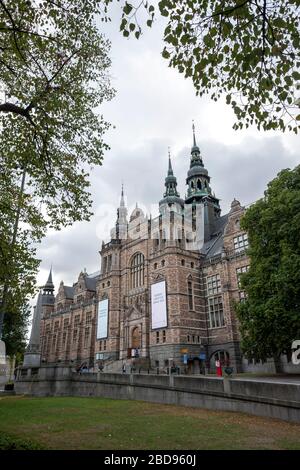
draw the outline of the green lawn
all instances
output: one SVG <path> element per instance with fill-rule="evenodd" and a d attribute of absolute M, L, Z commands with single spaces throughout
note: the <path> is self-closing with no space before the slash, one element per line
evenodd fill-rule
<path fill-rule="evenodd" d="M 222 412 L 133 401 L 96 398 L 55 397 L 47 398 L 34 398 L 9 396 L 0 398 L 0 449 L 9 448 L 78 449 L 100 449 L 111 450 L 134 449 L 156 450 L 199 449 L 300 449 L 300 425 L 271 419 L 256 417 L 240 413 Z"/>

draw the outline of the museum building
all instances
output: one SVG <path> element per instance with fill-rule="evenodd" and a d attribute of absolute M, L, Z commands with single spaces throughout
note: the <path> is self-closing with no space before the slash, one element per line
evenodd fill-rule
<path fill-rule="evenodd" d="M 155 218 L 147 217 L 137 205 L 128 220 L 123 188 L 115 225 L 111 232 L 111 241 L 103 243 L 100 252 L 100 271 L 94 274 L 80 273 L 77 281 L 70 287 L 61 282 L 55 297 L 51 271 L 46 284 L 39 293 L 34 313 L 35 321 L 40 321 L 40 336 L 38 346 L 43 364 L 65 363 L 77 366 L 84 364 L 97 370 L 99 366 L 107 371 L 121 371 L 124 365 L 141 369 L 153 369 L 163 372 L 170 366 L 177 366 L 186 373 L 198 373 L 204 369 L 214 371 L 217 358 L 224 364 L 230 364 L 236 372 L 242 370 L 239 327 L 234 308 L 235 303 L 243 301 L 245 294 L 240 286 L 240 275 L 250 267 L 246 252 L 248 241 L 247 233 L 240 229 L 240 220 L 245 210 L 235 198 L 228 214 L 222 216 L 219 200 L 212 191 L 209 174 L 205 166 L 193 131 L 193 143 L 186 180 L 187 192 L 185 199 L 180 197 L 170 158 L 163 196 L 159 203 L 159 216 Z"/>

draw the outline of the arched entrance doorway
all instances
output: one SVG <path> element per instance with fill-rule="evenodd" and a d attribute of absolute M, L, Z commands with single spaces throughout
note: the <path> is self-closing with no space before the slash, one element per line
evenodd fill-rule
<path fill-rule="evenodd" d="M 131 345 L 132 349 L 139 349 L 141 346 L 140 330 L 139 327 L 135 327 L 134 329 L 133 327 L 131 338 L 132 338 Z"/>
<path fill-rule="evenodd" d="M 217 350 L 211 355 L 210 362 L 210 368 L 214 370 L 216 369 L 216 364 L 215 366 L 216 361 L 220 361 L 221 366 L 229 366 L 230 364 L 230 357 L 229 353 L 225 350 Z"/>

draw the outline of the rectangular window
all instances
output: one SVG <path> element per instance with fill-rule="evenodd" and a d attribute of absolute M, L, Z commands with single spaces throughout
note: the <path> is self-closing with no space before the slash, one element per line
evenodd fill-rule
<path fill-rule="evenodd" d="M 244 234 L 243 234 L 233 238 L 234 247 L 234 251 L 236 252 L 240 252 L 245 250 L 249 245 L 248 240 L 248 234 L 246 233 Z"/>
<path fill-rule="evenodd" d="M 67 334 L 65 331 L 63 334 L 62 347 L 62 349 L 65 349 L 66 347 Z"/>
<path fill-rule="evenodd" d="M 111 270 L 112 260 L 112 255 L 109 255 L 107 261 L 107 271 L 109 272 Z"/>
<path fill-rule="evenodd" d="M 85 349 L 88 345 L 89 340 L 90 328 L 85 328 L 84 339 L 84 347 Z"/>
<path fill-rule="evenodd" d="M 87 313 L 86 316 L 86 324 L 90 324 L 92 321 L 92 313 Z"/>
<path fill-rule="evenodd" d="M 192 282 L 190 281 L 188 281 L 188 298 L 189 306 L 189 310 L 193 310 L 194 309 L 193 298 L 193 289 Z"/>
<path fill-rule="evenodd" d="M 163 337 L 162 340 L 164 344 L 166 341 L 166 332 L 167 331 L 163 330 Z"/>
<path fill-rule="evenodd" d="M 66 328 L 68 327 L 69 323 L 69 319 L 64 319 L 63 327 Z"/>
<path fill-rule="evenodd" d="M 206 279 L 207 295 L 207 296 L 211 296 L 216 294 L 221 293 L 221 286 L 220 275 L 218 274 L 210 276 L 209 275 Z"/>
<path fill-rule="evenodd" d="M 247 295 L 245 291 L 239 291 L 239 300 L 240 302 L 244 302 L 247 297 Z"/>
<path fill-rule="evenodd" d="M 103 260 L 103 264 L 102 273 L 105 274 L 107 270 L 107 257 L 104 257 Z"/>
<path fill-rule="evenodd" d="M 75 328 L 79 326 L 80 321 L 80 317 L 78 314 L 76 317 L 75 315 L 74 322 L 74 326 Z"/>
<path fill-rule="evenodd" d="M 105 352 L 106 348 L 106 340 L 104 340 L 103 345 L 103 349 Z"/>
<path fill-rule="evenodd" d="M 218 296 L 208 299 L 208 308 L 209 318 L 210 328 L 216 328 L 223 327 L 225 324 L 223 310 L 222 296 Z"/>
<path fill-rule="evenodd" d="M 156 334 L 156 342 L 158 345 L 159 341 L 159 331 L 157 331 Z"/>
<path fill-rule="evenodd" d="M 239 288 L 241 287 L 240 278 L 242 274 L 248 272 L 248 271 L 250 267 L 249 265 L 241 267 L 240 267 L 236 269 L 237 279 L 237 284 Z"/>
<path fill-rule="evenodd" d="M 76 328 L 73 332 L 73 344 L 77 342 L 77 339 L 78 331 Z"/>

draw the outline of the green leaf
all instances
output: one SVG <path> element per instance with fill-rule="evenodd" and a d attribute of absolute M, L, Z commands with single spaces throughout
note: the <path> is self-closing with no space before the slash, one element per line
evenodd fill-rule
<path fill-rule="evenodd" d="M 129 15 L 133 8 L 134 7 L 130 4 L 126 2 L 124 7 L 123 8 L 124 13 L 127 15 Z"/>

